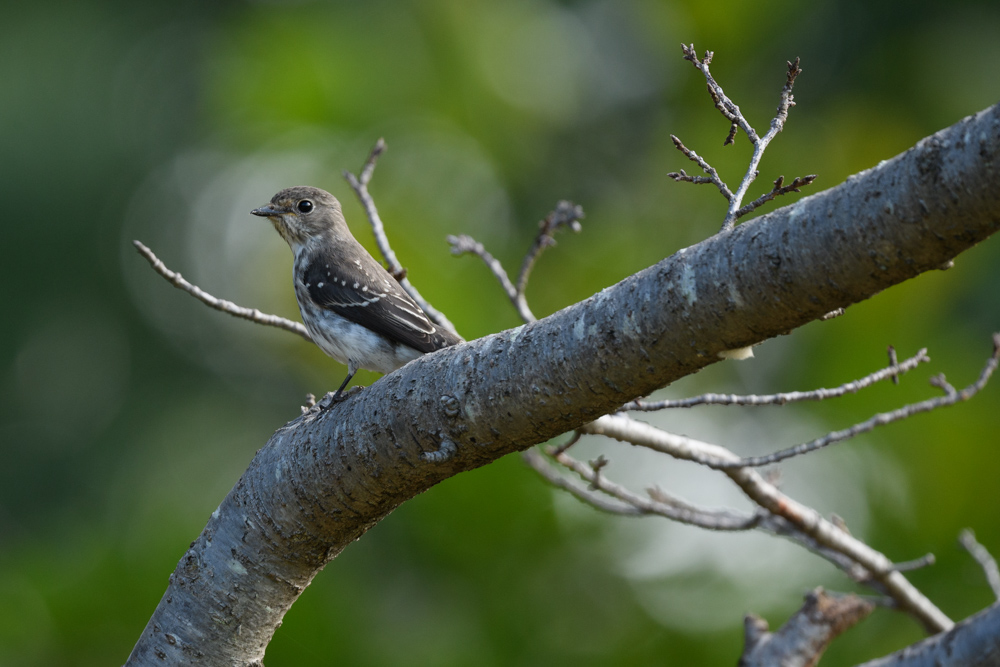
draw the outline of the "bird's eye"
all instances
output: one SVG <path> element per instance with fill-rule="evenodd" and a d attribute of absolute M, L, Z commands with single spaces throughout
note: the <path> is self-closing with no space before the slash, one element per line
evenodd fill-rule
<path fill-rule="evenodd" d="M 297 209 L 302 213 L 308 213 L 312 211 L 314 207 L 313 203 L 309 199 L 305 199 L 300 201 L 297 205 Z"/>

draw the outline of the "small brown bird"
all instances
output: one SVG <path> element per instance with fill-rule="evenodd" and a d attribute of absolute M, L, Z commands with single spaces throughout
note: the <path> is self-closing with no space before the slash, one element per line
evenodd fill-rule
<path fill-rule="evenodd" d="M 345 222 L 339 201 L 325 190 L 306 186 L 298 186 L 278 191 L 269 204 L 250 211 L 253 215 L 267 217 L 289 245 L 294 255 L 293 276 L 295 292 L 303 321 L 314 341 L 328 355 L 348 366 L 348 374 L 330 404 L 336 401 L 359 368 L 388 373 L 424 354 L 463 342 L 459 336 L 434 324 L 392 276 L 353 237 Z"/>

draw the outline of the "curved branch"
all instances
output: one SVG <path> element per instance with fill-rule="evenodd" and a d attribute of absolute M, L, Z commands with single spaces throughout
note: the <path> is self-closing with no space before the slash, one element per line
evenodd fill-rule
<path fill-rule="evenodd" d="M 628 402 L 716 361 L 719 351 L 750 345 L 785 332 L 943 264 L 1000 228 L 1000 105 L 983 112 L 920 142 L 915 148 L 832 189 L 801 200 L 678 253 L 580 303 L 533 323 L 423 356 L 327 410 L 305 414 L 281 428 L 261 450 L 182 559 L 129 660 L 130 665 L 180 662 L 197 653 L 205 665 L 257 663 L 285 612 L 321 567 L 398 505 L 446 478 L 582 426 Z M 888 563 L 873 563 L 872 570 L 891 586 L 906 580 Z M 454 453 L 444 460 L 420 455 L 437 450 L 445 437 L 454 444 Z M 825 531 L 821 517 L 806 518 Z M 739 468 L 728 475 L 752 475 Z"/>
<path fill-rule="evenodd" d="M 976 540 L 974 533 L 971 529 L 964 529 L 960 535 L 959 541 L 962 546 L 976 561 L 982 569 L 989 585 L 996 599 L 1000 601 L 1000 570 L 996 561 L 986 548 Z"/>

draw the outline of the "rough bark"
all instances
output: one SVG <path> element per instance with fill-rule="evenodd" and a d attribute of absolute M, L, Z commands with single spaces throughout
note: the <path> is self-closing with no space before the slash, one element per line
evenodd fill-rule
<path fill-rule="evenodd" d="M 584 301 L 537 322 L 422 357 L 325 412 L 303 415 L 279 429 L 261 450 L 179 563 L 163 596 L 127 664 L 245 665 L 258 663 L 283 615 L 324 564 L 399 504 L 451 476 L 563 433 L 718 360 L 718 352 L 761 342 L 943 264 L 1000 228 L 1000 106 L 995 106 L 925 139 L 907 152 L 832 188 L 687 248 Z"/>
<path fill-rule="evenodd" d="M 883 658 L 865 663 L 857 667 L 1000 667 L 1000 601 L 957 624 L 952 630 L 936 635 Z"/>
<path fill-rule="evenodd" d="M 868 616 L 875 609 L 873 604 L 854 595 L 832 597 L 820 588 L 807 594 L 805 604 L 775 633 L 768 632 L 768 623 L 757 616 L 749 615 L 745 617 L 745 648 L 737 667 L 814 667 L 819 661 L 829 644 L 838 636 Z"/>

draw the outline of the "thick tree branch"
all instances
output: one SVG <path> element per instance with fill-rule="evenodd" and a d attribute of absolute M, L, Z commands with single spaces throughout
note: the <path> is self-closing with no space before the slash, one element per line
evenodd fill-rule
<path fill-rule="evenodd" d="M 262 449 L 182 559 L 128 664 L 189 663 L 225 665 L 256 663 L 288 608 L 322 566 L 399 504 L 448 477 L 577 428 L 628 402 L 716 361 L 719 351 L 750 345 L 785 332 L 943 264 L 1000 229 L 1000 107 L 993 107 L 920 142 L 915 148 L 832 189 L 804 199 L 679 252 L 584 301 L 534 323 L 421 357 L 326 411 L 302 415 L 278 430 Z M 439 450 L 445 438 L 455 446 L 450 457 L 429 460 L 421 455 Z M 903 575 L 880 564 L 871 568 L 891 584 Z"/>
<path fill-rule="evenodd" d="M 885 657 L 864 663 L 857 667 L 1000 667 L 1000 601 L 986 609 L 962 621 L 949 631 L 931 637 Z"/>

